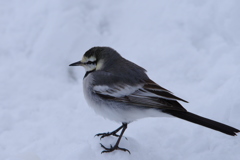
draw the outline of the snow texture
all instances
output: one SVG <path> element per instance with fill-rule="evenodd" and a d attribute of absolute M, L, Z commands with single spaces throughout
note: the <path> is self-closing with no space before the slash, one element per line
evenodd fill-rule
<path fill-rule="evenodd" d="M 109 46 L 115 49 L 124 57 L 134 62 L 148 70 L 148 74 L 155 82 L 191 103 L 183 104 L 188 111 L 240 128 L 240 23 L 239 19 L 240 11 L 240 0 L 131 0 L 114 1 L 108 0 L 0 0 L 0 133 L 0 160 L 78 160 L 82 159 L 95 160 L 116 160 L 120 159 L 143 160 L 155 159 L 170 160 L 210 160 L 214 159 L 223 160 L 235 160 L 240 159 L 240 136 L 233 137 L 175 118 L 148 118 L 139 120 L 129 125 L 124 135 L 129 139 L 122 139 L 120 146 L 131 150 L 131 155 L 125 152 L 117 151 L 107 154 L 101 154 L 100 142 L 107 146 L 115 143 L 117 137 L 111 137 L 100 140 L 99 137 L 93 137 L 96 133 L 114 130 L 121 125 L 96 115 L 92 109 L 88 107 L 84 98 L 82 88 L 82 79 L 85 73 L 84 69 L 79 67 L 68 67 L 70 63 L 80 60 L 85 51 L 94 46 Z"/>

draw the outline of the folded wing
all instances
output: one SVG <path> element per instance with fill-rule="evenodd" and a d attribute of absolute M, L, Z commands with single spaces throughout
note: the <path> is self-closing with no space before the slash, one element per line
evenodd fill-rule
<path fill-rule="evenodd" d="M 150 80 L 145 83 L 142 83 L 134 86 L 126 84 L 118 83 L 114 83 L 116 84 L 110 86 L 102 85 L 98 85 L 94 86 L 93 91 L 101 97 L 107 99 L 112 100 L 130 105 L 143 107 L 150 108 L 156 108 L 164 110 L 171 110 L 186 111 L 177 100 L 185 102 L 188 102 L 172 94 L 171 92 L 164 88 L 158 85 L 154 82 Z"/>

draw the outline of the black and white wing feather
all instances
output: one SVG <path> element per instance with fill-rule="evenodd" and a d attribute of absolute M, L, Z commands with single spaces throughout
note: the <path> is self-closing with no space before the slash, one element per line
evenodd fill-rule
<path fill-rule="evenodd" d="M 130 105 L 143 107 L 150 108 L 156 108 L 164 110 L 171 110 L 186 111 L 177 100 L 183 101 L 184 102 L 188 102 L 176 96 L 175 96 L 169 91 L 156 84 L 156 83 L 149 79 L 144 83 L 138 83 L 134 85 L 132 85 L 128 83 L 124 83 L 119 81 L 115 81 L 114 83 L 108 83 L 109 85 L 100 84 L 93 87 L 93 92 L 97 94 L 99 96 L 105 99 L 112 100 L 116 102 L 126 103 L 126 104 Z M 108 81 L 110 81 L 109 78 Z"/>

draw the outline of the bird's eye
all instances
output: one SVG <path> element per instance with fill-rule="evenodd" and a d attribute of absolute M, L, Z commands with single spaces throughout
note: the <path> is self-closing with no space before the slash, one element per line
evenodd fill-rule
<path fill-rule="evenodd" d="M 89 61 L 84 64 L 90 65 L 93 64 L 93 65 L 96 64 L 96 61 Z"/>

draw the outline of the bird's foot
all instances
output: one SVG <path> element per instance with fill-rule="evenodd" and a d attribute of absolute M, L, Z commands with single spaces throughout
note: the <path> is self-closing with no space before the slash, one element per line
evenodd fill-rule
<path fill-rule="evenodd" d="M 113 146 L 111 145 L 110 144 L 110 148 L 105 147 L 105 146 L 100 143 L 101 147 L 105 149 L 105 150 L 102 151 L 101 154 L 103 153 L 107 153 L 112 152 L 116 150 L 120 150 L 126 152 L 128 152 L 130 154 L 132 153 L 127 149 L 118 147 L 118 145 Z"/>
<path fill-rule="evenodd" d="M 115 133 L 117 132 L 109 132 L 105 133 L 99 133 L 94 136 L 100 136 L 100 140 L 101 139 L 105 137 L 112 136 L 118 137 L 120 136 Z"/>

